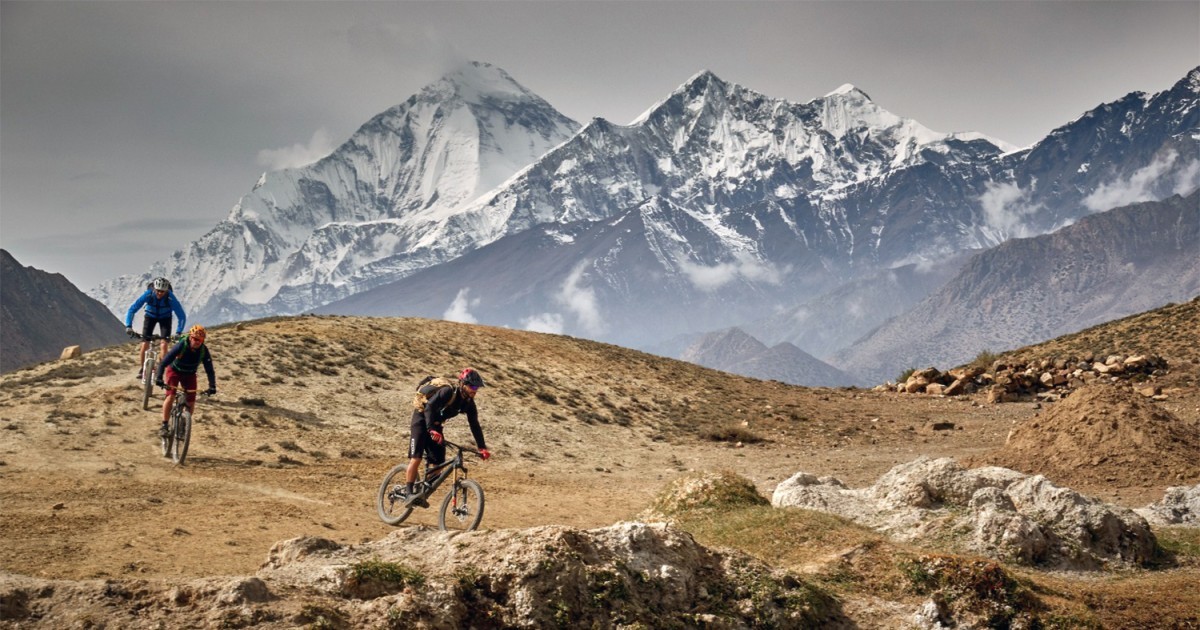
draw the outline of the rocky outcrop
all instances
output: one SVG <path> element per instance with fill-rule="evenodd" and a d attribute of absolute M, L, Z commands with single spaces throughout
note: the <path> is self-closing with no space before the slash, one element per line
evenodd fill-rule
<path fill-rule="evenodd" d="M 1169 366 L 1164 358 L 1151 355 L 1112 355 L 1099 356 L 1089 355 L 1054 356 L 1028 362 L 1015 363 L 999 360 L 987 367 L 969 366 L 956 368 L 943 372 L 934 367 L 914 371 L 901 383 L 890 383 L 876 387 L 877 392 L 892 390 L 902 393 L 921 393 L 950 396 L 987 391 L 989 402 L 998 403 L 1024 399 L 1057 400 L 1074 390 L 1089 384 L 1128 382 L 1136 385 L 1139 392 L 1148 397 L 1165 398 L 1153 381 L 1166 374 Z"/>
<path fill-rule="evenodd" d="M 834 513 L 905 541 L 937 538 L 953 540 L 963 551 L 983 554 L 1003 561 L 1048 568 L 1093 570 L 1115 565 L 1144 565 L 1156 556 L 1157 543 L 1144 518 L 1130 511 L 1054 485 L 1041 476 L 1030 476 L 999 467 L 966 470 L 950 458 L 935 459 L 923 458 L 895 467 L 868 488 L 851 489 L 833 478 L 818 478 L 802 471 L 778 485 L 771 502 L 777 507 L 799 507 Z"/>
<path fill-rule="evenodd" d="M 1139 514 L 1152 524 L 1157 525 L 1175 525 L 1195 527 L 1200 527 L 1200 484 L 1188 487 L 1186 486 L 1168 487 L 1163 498 L 1159 501 L 1135 510 Z"/>

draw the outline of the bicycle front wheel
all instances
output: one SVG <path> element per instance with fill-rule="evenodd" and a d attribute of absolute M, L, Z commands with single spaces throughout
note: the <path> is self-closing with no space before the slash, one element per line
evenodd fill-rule
<path fill-rule="evenodd" d="M 484 510 L 484 496 L 481 484 L 468 478 L 456 482 L 452 490 L 443 499 L 439 512 L 439 528 L 444 531 L 458 530 L 465 531 L 471 531 L 477 528 L 482 519 Z"/>
<path fill-rule="evenodd" d="M 385 523 L 389 525 L 397 525 L 405 520 L 412 513 L 412 507 L 404 507 L 404 500 L 400 492 L 405 486 L 406 473 L 408 464 L 404 463 L 392 468 L 385 476 L 377 492 L 376 503 L 378 516 Z"/>
<path fill-rule="evenodd" d="M 172 434 L 174 438 L 171 453 L 172 461 L 177 465 L 182 465 L 186 457 L 189 445 L 192 425 L 192 414 L 186 410 L 186 405 L 177 406 L 172 416 Z M 184 396 L 181 391 L 177 396 Z"/>
<path fill-rule="evenodd" d="M 143 380 L 143 409 L 146 410 L 150 408 L 149 402 L 153 391 L 154 375 L 154 359 L 148 358 L 144 361 L 142 373 L 143 375 L 142 382 Z"/>

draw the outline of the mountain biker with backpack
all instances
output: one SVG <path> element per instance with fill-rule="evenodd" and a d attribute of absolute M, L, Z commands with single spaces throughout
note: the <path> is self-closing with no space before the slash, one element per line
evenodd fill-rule
<path fill-rule="evenodd" d="M 194 325 L 189 331 L 187 338 L 178 342 L 163 358 L 156 374 L 155 383 L 160 387 L 168 388 L 163 407 L 160 436 L 168 436 L 168 419 L 177 391 L 173 388 L 177 385 L 182 386 L 186 393 L 189 414 L 194 412 L 197 384 L 197 371 L 202 364 L 206 372 L 209 386 L 205 393 L 209 395 L 216 394 L 216 380 L 210 352 L 205 344 L 206 331 L 202 325 Z"/>
<path fill-rule="evenodd" d="M 138 380 L 143 378 L 142 368 L 147 350 L 156 325 L 160 326 L 160 335 L 164 338 L 161 343 L 160 356 L 167 353 L 167 339 L 170 335 L 172 313 L 178 315 L 179 320 L 175 335 L 182 335 L 186 322 L 186 313 L 174 295 L 169 280 L 160 276 L 151 282 L 144 293 L 130 306 L 125 317 L 126 332 L 131 336 L 136 336 L 132 324 L 134 316 L 138 309 L 144 306 L 142 338 L 138 363 L 139 367 Z"/>
<path fill-rule="evenodd" d="M 410 427 L 409 462 L 406 474 L 405 506 L 414 505 L 429 506 L 414 488 L 423 455 L 430 465 L 437 466 L 445 461 L 446 448 L 443 442 L 443 421 L 465 412 L 476 445 L 484 461 L 490 457 L 478 419 L 478 411 L 474 400 L 477 392 L 484 384 L 482 377 L 475 369 L 469 367 L 462 370 L 455 381 L 449 379 L 428 377 L 419 383 Z"/>

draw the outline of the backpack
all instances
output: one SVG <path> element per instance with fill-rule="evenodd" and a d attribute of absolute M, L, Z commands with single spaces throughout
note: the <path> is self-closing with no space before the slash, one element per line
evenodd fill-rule
<path fill-rule="evenodd" d="M 455 380 L 445 377 L 426 376 L 417 383 L 416 392 L 413 401 L 413 405 L 416 411 L 424 412 L 428 398 L 443 387 L 453 387 L 457 384 Z M 456 388 L 454 392 L 446 406 L 447 407 L 454 403 L 458 393 Z"/>

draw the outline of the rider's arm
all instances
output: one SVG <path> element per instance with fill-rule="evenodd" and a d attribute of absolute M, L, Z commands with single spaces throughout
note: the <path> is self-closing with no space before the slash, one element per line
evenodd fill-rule
<path fill-rule="evenodd" d="M 156 380 L 162 380 L 164 375 L 165 369 L 168 365 L 176 359 L 182 351 L 187 341 L 183 340 L 172 347 L 170 351 L 166 354 L 160 362 L 156 374 Z"/>
<path fill-rule="evenodd" d="M 487 448 L 485 443 L 482 430 L 478 420 L 478 412 L 474 401 L 470 401 L 463 409 L 466 415 L 469 426 L 478 449 L 485 450 Z"/>
<path fill-rule="evenodd" d="M 172 310 L 177 316 L 179 321 L 176 331 L 176 335 L 182 334 L 185 328 L 186 322 L 186 314 L 181 304 L 174 295 L 172 291 L 168 296 L 169 303 Z"/>
<path fill-rule="evenodd" d="M 147 290 L 130 306 L 125 317 L 125 326 L 128 328 L 132 326 L 133 318 L 138 309 L 144 305 L 151 295 L 151 291 Z"/>
<path fill-rule="evenodd" d="M 208 379 L 209 389 L 216 389 L 215 371 L 214 370 L 211 358 L 211 352 L 204 345 L 203 350 L 204 352 L 202 362 Z"/>

